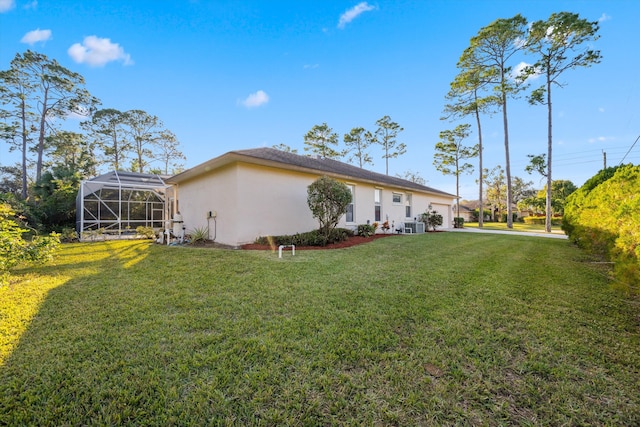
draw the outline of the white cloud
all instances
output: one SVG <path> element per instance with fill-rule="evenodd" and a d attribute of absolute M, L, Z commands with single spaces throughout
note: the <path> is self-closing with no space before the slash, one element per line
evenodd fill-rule
<path fill-rule="evenodd" d="M 15 8 L 15 1 L 13 0 L 0 0 L 0 13 L 7 12 L 12 9 Z"/>
<path fill-rule="evenodd" d="M 603 143 L 613 141 L 616 139 L 614 137 L 602 136 L 598 136 L 600 137 L 590 138 L 589 137 L 588 142 L 591 144 L 598 142 Z"/>
<path fill-rule="evenodd" d="M 515 66 L 512 70 L 511 74 L 511 78 L 515 80 L 518 76 L 520 76 L 524 69 L 532 65 L 525 62 L 521 62 Z M 541 74 L 537 73 L 539 72 L 534 72 L 536 73 L 529 75 L 525 81 L 526 82 L 530 82 L 528 81 L 534 80 L 540 77 Z"/>
<path fill-rule="evenodd" d="M 599 112 L 603 113 L 605 112 L 605 108 L 603 107 L 599 107 L 598 110 Z"/>
<path fill-rule="evenodd" d="M 265 104 L 269 102 L 269 97 L 263 90 L 258 90 L 257 92 L 250 94 L 247 98 L 239 102 L 247 108 L 253 108 L 258 107 Z"/>
<path fill-rule="evenodd" d="M 106 38 L 99 38 L 96 36 L 86 36 L 82 44 L 78 43 L 73 44 L 68 50 L 68 53 L 75 62 L 80 63 L 86 63 L 92 66 L 103 66 L 107 63 L 113 61 L 122 61 L 124 65 L 129 65 L 133 64 L 131 58 L 118 43 L 112 43 L 110 39 Z"/>
<path fill-rule="evenodd" d="M 51 39 L 52 32 L 48 29 L 42 30 L 38 29 L 30 31 L 25 34 L 21 40 L 21 42 L 26 44 L 33 45 L 38 42 L 43 42 Z"/>
<path fill-rule="evenodd" d="M 305 69 L 315 69 L 319 67 L 319 64 L 306 64 L 302 67 Z"/>
<path fill-rule="evenodd" d="M 363 13 L 368 11 L 375 10 L 377 7 L 369 5 L 367 2 L 361 2 L 352 8 L 348 10 L 341 15 L 339 19 L 338 28 L 343 29 L 346 25 L 352 21 L 357 17 Z"/>
<path fill-rule="evenodd" d="M 27 3 L 24 7 L 24 9 L 37 9 L 38 3 L 38 1 L 36 0 L 34 0 L 29 3 Z"/>
<path fill-rule="evenodd" d="M 604 12 L 598 20 L 598 22 L 602 22 L 607 21 L 611 19 L 611 17 L 605 13 Z"/>

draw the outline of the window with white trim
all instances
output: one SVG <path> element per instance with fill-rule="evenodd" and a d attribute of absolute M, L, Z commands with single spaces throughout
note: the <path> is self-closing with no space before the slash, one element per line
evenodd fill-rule
<path fill-rule="evenodd" d="M 347 206 L 346 216 L 345 220 L 347 223 L 351 223 L 355 222 L 355 186 L 351 185 L 347 185 L 351 193 L 352 198 L 351 202 Z"/>
<path fill-rule="evenodd" d="M 402 194 L 398 193 L 393 193 L 392 196 L 393 197 L 392 200 L 394 204 L 402 204 Z"/>
<path fill-rule="evenodd" d="M 381 221 L 381 208 L 382 190 L 377 188 L 375 189 L 374 190 L 374 221 L 378 222 Z"/>

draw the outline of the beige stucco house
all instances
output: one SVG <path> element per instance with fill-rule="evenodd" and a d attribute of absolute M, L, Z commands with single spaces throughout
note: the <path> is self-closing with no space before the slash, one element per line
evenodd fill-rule
<path fill-rule="evenodd" d="M 180 213 L 186 231 L 208 227 L 210 238 L 217 242 L 233 246 L 251 243 L 259 236 L 292 234 L 309 231 L 318 228 L 318 222 L 312 215 L 307 203 L 307 187 L 324 174 L 345 183 L 352 191 L 353 201 L 347 213 L 340 221 L 339 227 L 356 229 L 358 224 L 388 221 L 393 227 L 389 232 L 409 225 L 430 206 L 443 216 L 443 228 L 451 228 L 453 219 L 452 206 L 454 195 L 402 179 L 373 172 L 334 160 L 304 156 L 269 148 L 259 148 L 236 151 L 232 151 L 198 165 L 168 179 L 167 201 L 169 218 L 174 218 L 175 214 Z"/>

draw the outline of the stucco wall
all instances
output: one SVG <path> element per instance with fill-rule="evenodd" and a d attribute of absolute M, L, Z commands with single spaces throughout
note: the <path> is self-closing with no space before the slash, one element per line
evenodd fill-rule
<path fill-rule="evenodd" d="M 183 217 L 187 231 L 210 225 L 210 238 L 215 236 L 217 242 L 236 246 L 252 242 L 259 236 L 291 234 L 309 231 L 318 228 L 318 222 L 312 215 L 307 203 L 307 187 L 321 175 L 244 163 L 233 163 L 179 184 L 177 194 L 179 209 Z M 401 189 L 342 179 L 345 184 L 354 186 L 354 222 L 347 223 L 344 215 L 338 226 L 355 229 L 357 224 L 374 223 L 374 196 L 376 187 L 382 189 L 380 226 L 386 220 L 398 227 L 400 223 L 411 220 L 427 210 L 429 204 L 444 215 L 443 229 L 451 226 L 451 198 L 407 191 Z M 411 218 L 405 218 L 407 196 L 411 197 Z M 393 203 L 393 192 L 402 195 L 402 203 Z M 217 211 L 216 221 L 207 217 L 208 211 Z"/>
<path fill-rule="evenodd" d="M 452 202 L 451 198 L 429 194 L 411 192 L 401 189 L 392 187 L 346 181 L 346 184 L 354 185 L 355 197 L 355 223 L 347 223 L 342 220 L 339 226 L 344 227 L 352 227 L 358 224 L 373 223 L 375 218 L 374 201 L 376 187 L 381 190 L 381 215 L 379 226 L 386 221 L 394 228 L 399 228 L 401 223 L 419 218 L 421 214 L 427 211 L 429 204 L 443 215 L 443 228 L 451 228 L 451 218 L 450 211 Z M 406 213 L 407 198 L 410 197 L 411 215 L 407 218 Z M 393 193 L 401 195 L 402 203 L 393 203 Z M 379 228 L 377 232 L 383 232 Z"/>
<path fill-rule="evenodd" d="M 183 217 L 187 232 L 194 229 L 210 226 L 210 238 L 216 238 L 217 242 L 232 244 L 237 241 L 237 233 L 235 224 L 238 213 L 238 190 L 237 167 L 233 165 L 221 168 L 180 184 L 177 192 L 178 208 Z M 217 211 L 217 219 L 207 219 L 208 211 Z"/>
<path fill-rule="evenodd" d="M 238 244 L 251 243 L 260 236 L 291 234 L 310 231 L 318 227 L 318 221 L 313 218 L 307 203 L 307 187 L 320 176 L 305 174 L 268 167 L 246 164 L 239 164 L 238 169 L 238 200 L 239 206 L 237 220 L 238 234 Z"/>

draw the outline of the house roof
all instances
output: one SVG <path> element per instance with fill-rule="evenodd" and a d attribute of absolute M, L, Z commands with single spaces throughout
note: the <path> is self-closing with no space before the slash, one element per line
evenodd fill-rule
<path fill-rule="evenodd" d="M 133 172 L 121 171 L 112 171 L 87 180 L 92 183 L 98 183 L 110 186 L 150 188 L 162 188 L 166 187 L 165 183 L 160 175 L 150 174 L 145 174 Z"/>
<path fill-rule="evenodd" d="M 271 148 L 257 148 L 229 152 L 189 169 L 166 180 L 169 183 L 180 183 L 228 164 L 236 162 L 242 162 L 274 167 L 289 170 L 299 171 L 331 176 L 335 178 L 356 180 L 380 185 L 391 186 L 402 189 L 422 192 L 452 197 L 457 197 L 449 193 L 403 179 L 374 172 L 328 158 L 319 158 L 300 155 Z"/>

